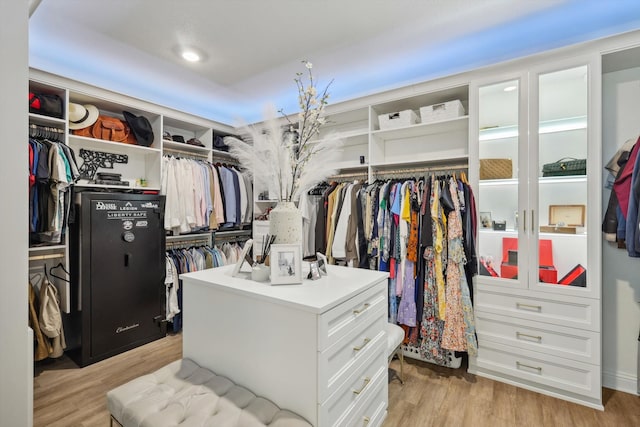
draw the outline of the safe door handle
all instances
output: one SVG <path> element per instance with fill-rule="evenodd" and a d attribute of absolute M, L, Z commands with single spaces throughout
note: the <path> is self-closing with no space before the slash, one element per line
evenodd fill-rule
<path fill-rule="evenodd" d="M 130 258 L 131 260 L 132 256 L 130 253 L 125 253 L 124 256 L 124 266 L 127 267 L 128 267 L 130 263 Z"/>

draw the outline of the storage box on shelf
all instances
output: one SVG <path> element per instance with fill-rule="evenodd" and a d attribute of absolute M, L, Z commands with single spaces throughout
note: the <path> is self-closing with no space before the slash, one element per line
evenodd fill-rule
<path fill-rule="evenodd" d="M 439 121 L 464 116 L 465 112 L 462 102 L 458 99 L 454 100 L 426 106 L 420 108 L 421 123 L 431 123 Z"/>
<path fill-rule="evenodd" d="M 418 123 L 418 118 L 414 110 L 405 110 L 383 114 L 378 115 L 379 126 L 381 130 L 392 129 L 410 126 Z"/>
<path fill-rule="evenodd" d="M 386 129 L 380 122 L 380 116 L 398 111 L 415 110 L 426 105 L 434 104 L 452 99 L 468 100 L 468 86 L 464 85 L 414 96 L 409 98 L 378 104 L 371 106 L 371 123 L 370 156 L 369 163 L 374 167 L 395 165 L 399 166 L 430 162 L 440 162 L 464 160 L 468 157 L 468 116 L 449 118 L 431 123 L 414 124 L 393 129 Z"/>

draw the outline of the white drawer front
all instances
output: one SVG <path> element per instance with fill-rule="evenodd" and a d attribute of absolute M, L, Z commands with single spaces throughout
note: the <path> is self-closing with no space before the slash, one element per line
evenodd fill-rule
<path fill-rule="evenodd" d="M 387 374 L 387 361 L 381 349 L 377 354 L 367 360 L 361 366 L 357 367 L 355 372 L 350 377 L 347 382 L 334 393 L 323 403 L 319 407 L 318 415 L 319 417 L 319 426 L 343 426 L 346 420 L 350 417 L 353 410 L 362 402 L 367 400 L 375 390 L 375 385 L 379 378 L 384 376 L 386 382 Z"/>
<path fill-rule="evenodd" d="M 567 327 L 599 331 L 599 301 L 582 298 L 575 298 L 572 302 L 554 300 L 555 295 L 550 295 L 549 299 L 528 297 L 492 292 L 485 289 L 477 293 L 474 303 L 477 311 L 487 311 L 492 313 L 549 323 Z"/>
<path fill-rule="evenodd" d="M 600 334 L 596 332 L 547 324 L 523 319 L 512 318 L 478 311 L 476 315 L 476 327 L 479 343 L 482 347 L 487 341 L 544 353 L 556 356 L 598 365 L 600 364 Z"/>
<path fill-rule="evenodd" d="M 600 398 L 601 392 L 600 370 L 599 366 L 573 361 L 520 349 L 515 349 L 495 343 L 489 343 L 479 347 L 476 364 L 479 369 L 492 371 L 498 376 L 512 378 L 555 388 L 562 391 L 569 392 L 594 398 Z"/>
<path fill-rule="evenodd" d="M 376 351 L 380 351 L 380 346 L 384 347 L 387 338 L 384 329 L 386 318 L 386 310 L 376 310 L 369 323 L 363 323 L 326 350 L 320 353 L 318 358 L 319 388 L 319 401 L 322 402 L 347 380 L 351 372 L 360 361 L 367 359 Z"/>
<path fill-rule="evenodd" d="M 345 336 L 352 330 L 363 324 L 367 324 L 371 322 L 373 318 L 381 307 L 387 308 L 387 280 L 383 280 L 370 288 L 328 311 L 322 314 L 319 319 L 318 329 L 318 345 L 319 351 L 325 350 Z"/>
<path fill-rule="evenodd" d="M 373 390 L 369 399 L 361 405 L 355 408 L 353 412 L 349 414 L 348 420 L 344 424 L 344 426 L 355 427 L 378 427 L 382 425 L 386 417 L 388 404 L 388 388 L 387 379 L 383 374 L 373 387 Z"/>

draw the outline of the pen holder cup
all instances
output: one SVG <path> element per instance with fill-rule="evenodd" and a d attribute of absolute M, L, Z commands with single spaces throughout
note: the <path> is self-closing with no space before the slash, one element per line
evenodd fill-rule
<path fill-rule="evenodd" d="M 269 280 L 270 276 L 270 267 L 263 264 L 258 264 L 252 268 L 251 277 L 252 280 L 260 282 L 265 282 Z"/>

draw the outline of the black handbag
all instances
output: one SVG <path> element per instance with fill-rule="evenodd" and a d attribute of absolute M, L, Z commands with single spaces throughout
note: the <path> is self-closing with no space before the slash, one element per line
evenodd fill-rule
<path fill-rule="evenodd" d="M 586 159 L 579 159 L 567 157 L 552 163 L 544 164 L 542 169 L 543 177 L 563 176 L 574 175 L 586 175 Z"/>
<path fill-rule="evenodd" d="M 60 96 L 53 94 L 43 94 L 31 92 L 29 94 L 29 112 L 33 113 L 62 119 L 64 117 L 63 108 L 63 101 Z"/>

